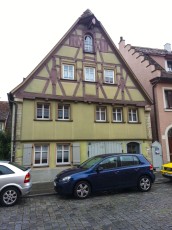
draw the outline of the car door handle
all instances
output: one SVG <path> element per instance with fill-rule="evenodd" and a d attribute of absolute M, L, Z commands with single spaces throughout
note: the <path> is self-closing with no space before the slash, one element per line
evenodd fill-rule
<path fill-rule="evenodd" d="M 135 171 L 138 171 L 139 169 L 140 168 L 136 168 Z"/>
<path fill-rule="evenodd" d="M 118 171 L 113 172 L 116 174 L 117 174 L 120 172 Z"/>

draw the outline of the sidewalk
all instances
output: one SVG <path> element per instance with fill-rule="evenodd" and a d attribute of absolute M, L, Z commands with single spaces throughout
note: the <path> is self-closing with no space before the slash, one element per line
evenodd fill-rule
<path fill-rule="evenodd" d="M 51 182 L 47 182 L 33 183 L 31 191 L 28 196 L 31 197 L 29 196 L 46 195 L 52 195 L 57 193 L 54 190 L 54 188 L 53 181 Z M 169 179 L 164 178 L 161 174 L 160 172 L 155 172 L 156 180 L 155 178 L 155 183 L 157 184 L 169 182 Z"/>

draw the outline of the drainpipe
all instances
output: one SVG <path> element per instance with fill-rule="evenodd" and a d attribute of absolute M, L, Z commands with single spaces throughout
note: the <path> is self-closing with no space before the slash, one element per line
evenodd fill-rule
<path fill-rule="evenodd" d="M 155 93 L 155 88 L 160 79 L 159 77 L 155 82 L 152 87 L 153 91 L 153 98 L 154 104 L 153 102 L 154 108 L 155 120 L 155 124 L 156 136 L 155 137 L 158 142 L 159 142 L 158 128 L 157 123 L 157 113 L 156 108 Z"/>
<path fill-rule="evenodd" d="M 18 106 L 11 94 L 8 94 L 8 99 L 10 103 L 10 107 L 12 107 L 12 126 L 14 123 L 14 128 L 13 128 L 11 136 L 12 138 L 11 137 L 12 149 L 11 147 L 12 152 L 11 157 L 11 161 L 13 162 L 15 161 L 16 145 L 16 130 L 17 118 L 17 114 Z M 15 107 L 15 112 L 13 117 L 13 115 L 13 104 Z M 14 120 L 13 118 L 14 116 Z"/>

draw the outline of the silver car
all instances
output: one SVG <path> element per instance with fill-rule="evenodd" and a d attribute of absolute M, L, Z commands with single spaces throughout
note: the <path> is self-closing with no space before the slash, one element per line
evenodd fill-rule
<path fill-rule="evenodd" d="M 30 171 L 30 169 L 12 162 L 6 162 L 0 161 L 0 201 L 1 205 L 6 206 L 11 206 L 15 204 L 16 204 L 20 197 L 25 195 L 28 194 L 32 186 Z"/>

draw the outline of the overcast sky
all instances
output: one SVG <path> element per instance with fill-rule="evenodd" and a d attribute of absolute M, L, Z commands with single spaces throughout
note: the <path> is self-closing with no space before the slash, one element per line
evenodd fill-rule
<path fill-rule="evenodd" d="M 155 48 L 163 48 L 165 43 L 172 43 L 172 0 L 101 0 L 52 0 L 0 0 L 0 68 L 1 77 L 0 78 L 0 101 L 8 100 L 6 95 L 21 82 L 23 78 L 27 77 L 32 71 L 55 45 L 86 9 L 90 9 L 97 19 L 101 22 L 118 48 L 118 43 L 121 35 L 125 40 L 127 44 Z"/>

